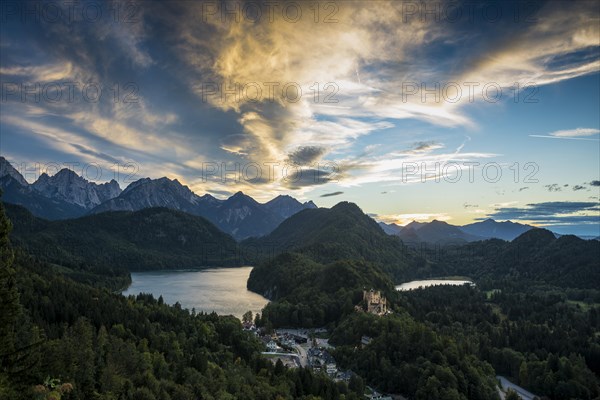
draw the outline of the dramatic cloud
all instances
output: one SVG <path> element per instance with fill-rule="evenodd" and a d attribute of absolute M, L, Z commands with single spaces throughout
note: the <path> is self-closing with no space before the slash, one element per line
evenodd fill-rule
<path fill-rule="evenodd" d="M 572 189 L 573 191 L 577 191 L 585 189 L 585 186 L 579 185 L 574 185 Z"/>
<path fill-rule="evenodd" d="M 327 193 L 320 196 L 321 197 L 331 197 L 340 195 L 344 193 L 345 192 L 338 191 L 337 192 Z"/>
<path fill-rule="evenodd" d="M 532 203 L 522 207 L 503 207 L 497 208 L 495 212 L 491 213 L 486 217 L 502 220 L 516 220 L 530 222 L 542 226 L 546 226 L 556 224 L 596 224 L 600 223 L 600 206 L 595 202 L 546 202 L 542 203 Z"/>
<path fill-rule="evenodd" d="M 329 170 L 310 168 L 297 168 L 286 174 L 282 181 L 283 184 L 290 189 L 298 189 L 306 187 L 321 185 L 331 182 L 337 182 L 338 177 L 339 175 Z"/>
<path fill-rule="evenodd" d="M 595 44 L 594 22 L 583 9 L 572 11 L 563 7 L 550 6 L 540 11 L 537 22 L 517 26 L 510 41 L 500 46 L 476 46 L 484 53 L 468 59 L 463 70 L 456 74 L 448 74 L 442 66 L 439 70 L 424 70 L 417 61 L 401 75 L 396 65 L 406 65 L 406 60 L 423 45 L 451 44 L 458 47 L 461 40 L 468 40 L 473 47 L 472 38 L 465 37 L 462 24 L 451 24 L 424 18 L 406 18 L 402 2 L 345 2 L 340 4 L 335 24 L 315 24 L 309 19 L 303 18 L 293 24 L 279 18 L 267 23 L 248 21 L 224 24 L 219 18 L 209 19 L 208 26 L 189 20 L 177 21 L 183 41 L 180 45 L 182 58 L 192 70 L 188 76 L 197 83 L 192 85 L 200 98 L 208 93 L 197 81 L 209 77 L 222 87 L 243 87 L 252 83 L 253 95 L 258 93 L 254 83 L 276 82 L 282 87 L 291 82 L 310 96 L 303 96 L 293 103 L 277 98 L 267 101 L 250 96 L 208 96 L 208 102 L 216 108 L 237 113 L 245 132 L 250 135 L 254 158 L 285 159 L 285 150 L 306 143 L 318 147 L 324 145 L 344 148 L 361 136 L 368 135 L 374 130 L 362 128 L 358 118 L 397 120 L 417 119 L 444 126 L 471 126 L 471 122 L 462 108 L 473 101 L 462 95 L 455 101 L 441 100 L 441 90 L 433 97 L 422 91 L 443 81 L 488 83 L 494 82 L 502 87 L 542 79 L 538 84 L 546 84 L 593 72 L 598 60 L 586 58 L 578 64 L 558 62 L 558 58 Z M 330 84 L 330 90 L 337 93 L 334 104 L 314 100 L 314 83 Z M 412 152 L 427 152 L 439 147 L 434 143 L 422 142 L 413 147 Z M 552 22 L 561 22 L 559 34 L 549 35 L 546 26 Z M 201 7 L 191 5 L 190 15 L 199 15 Z M 576 22 L 561 16 L 568 13 Z M 489 26 L 496 29 L 501 25 Z"/>
<path fill-rule="evenodd" d="M 565 93 L 574 87 L 565 82 L 578 76 L 578 98 L 564 101 L 595 104 L 581 82 L 599 71 L 597 10 L 595 2 L 540 2 L 531 18 L 516 20 L 521 2 L 492 2 L 503 17 L 497 22 L 480 12 L 485 6 L 465 7 L 458 21 L 428 14 L 426 2 L 381 1 L 333 2 L 335 12 L 328 21 L 328 2 L 315 3 L 320 13 L 298 1 L 303 13 L 296 22 L 281 13 L 290 2 L 278 2 L 272 20 L 264 8 L 260 20 L 221 14 L 225 2 L 214 2 L 216 13 L 208 12 L 204 1 L 134 2 L 136 12 L 131 21 L 114 21 L 107 8 L 98 21 L 51 22 L 10 20 L 0 26 L 0 71 L 3 83 L 16 84 L 3 93 L 1 124 L 3 153 L 20 160 L 101 162 L 121 165 L 135 161 L 140 176 L 177 178 L 199 193 L 208 192 L 224 195 L 241 190 L 257 198 L 268 199 L 291 190 L 299 197 L 339 190 L 381 194 L 378 206 L 405 199 L 392 197 L 390 188 L 442 180 L 458 170 L 466 182 L 471 163 L 480 163 L 474 170 L 480 183 L 481 164 L 498 160 L 503 169 L 508 145 L 498 152 L 495 112 L 519 107 L 527 96 L 526 85 L 533 83 L 537 87 L 564 81 Z M 76 81 L 76 100 L 53 101 L 47 98 L 22 100 L 19 85 L 61 85 Z M 599 140 L 594 120 L 580 119 L 575 125 L 547 129 L 545 136 L 556 139 Z M 518 116 L 507 129 L 506 143 L 535 131 Z M 90 83 L 104 88 L 98 100 L 84 99 L 83 88 Z M 475 190 L 466 190 L 456 204 L 460 212 L 469 213 L 460 207 Z M 441 196 L 424 190 L 423 197 L 442 202 Z M 507 193 L 500 181 L 489 193 Z M 259 165 L 263 172 L 255 177 L 248 166 Z M 68 3 L 56 2 L 57 6 L 68 12 Z M 561 112 L 553 104 L 544 113 Z M 514 102 L 515 85 L 522 97 Z M 420 8 L 407 16 L 407 6 Z M 538 122 L 531 114 L 518 112 L 534 122 Z M 206 180 L 207 166 L 215 174 Z M 503 92 L 502 99 L 494 99 L 495 92 Z M 274 176 L 265 173 L 274 165 Z M 265 2 L 248 2 L 262 7 Z"/>
<path fill-rule="evenodd" d="M 304 147 L 300 147 L 288 155 L 289 161 L 293 164 L 301 166 L 308 166 L 313 164 L 322 158 L 326 153 L 327 149 L 323 147 L 311 146 L 306 146 Z"/>
<path fill-rule="evenodd" d="M 600 180 L 594 180 L 590 182 L 591 187 L 592 186 L 599 187 L 600 185 Z"/>

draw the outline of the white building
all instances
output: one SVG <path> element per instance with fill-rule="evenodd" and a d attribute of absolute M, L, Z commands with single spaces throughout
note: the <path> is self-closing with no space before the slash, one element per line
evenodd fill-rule
<path fill-rule="evenodd" d="M 266 346 L 267 346 L 268 351 L 272 352 L 276 352 L 278 348 L 277 344 L 272 340 L 268 342 Z"/>
<path fill-rule="evenodd" d="M 337 372 L 337 368 L 335 363 L 328 363 L 326 366 L 326 371 L 328 375 L 335 375 Z"/>

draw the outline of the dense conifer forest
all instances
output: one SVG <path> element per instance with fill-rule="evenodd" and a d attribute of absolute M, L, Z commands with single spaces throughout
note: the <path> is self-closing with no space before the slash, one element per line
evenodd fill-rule
<path fill-rule="evenodd" d="M 7 205 L 16 226 L 9 241 L 12 224 L 1 209 L 0 220 L 2 329 L 0 395 L 12 399 L 234 399 L 271 399 L 286 398 L 361 399 L 365 383 L 384 392 L 401 394 L 410 399 L 498 399 L 496 375 L 501 375 L 546 399 L 597 399 L 600 395 L 600 292 L 597 288 L 598 242 L 569 237 L 553 238 L 544 230 L 531 230 L 512 242 L 490 240 L 442 250 L 408 248 L 395 238 L 387 238 L 356 206 L 345 203 L 330 210 L 303 210 L 301 236 L 285 223 L 280 226 L 278 235 L 237 244 L 202 219 L 194 219 L 189 226 L 186 214 L 155 208 L 134 213 L 107 213 L 91 217 L 99 227 L 91 230 L 85 218 L 51 223 L 31 216 L 25 209 Z M 145 266 L 143 259 L 172 263 L 197 257 L 193 245 L 169 257 L 167 242 L 155 243 L 146 239 L 165 231 L 208 236 L 234 252 L 238 249 L 273 244 L 273 257 L 261 256 L 250 276 L 248 288 L 272 300 L 255 320 L 266 332 L 279 327 L 327 328 L 338 365 L 358 374 L 349 384 L 334 382 L 324 374 L 301 368 L 291 370 L 262 358 L 263 344 L 253 335 L 243 330 L 237 318 L 185 310 L 178 304 L 170 306 L 148 294 L 126 297 L 114 292 L 130 282 L 129 271 Z M 476 285 L 434 287 L 403 292 L 395 291 L 395 284 L 407 279 L 457 275 L 475 278 Z M 382 317 L 358 311 L 364 289 L 379 289 L 387 299 L 390 312 Z M 143 260 L 133 268 L 109 260 L 118 255 Z M 101 244 L 86 253 L 87 239 Z"/>
<path fill-rule="evenodd" d="M 108 290 L 115 282 L 105 275 L 96 275 L 92 270 L 80 271 L 97 286 L 73 280 L 70 272 L 64 274 L 55 266 L 39 261 L 12 246 L 7 238 L 12 225 L 4 213 L 4 208 L 0 203 L 0 339 L 0 399 L 129 399 L 142 400 L 165 399 L 317 399 L 361 399 L 360 395 L 352 391 L 343 383 L 336 383 L 323 375 L 316 375 L 305 369 L 290 370 L 261 357 L 262 344 L 252 335 L 242 330 L 241 322 L 235 318 L 208 314 L 199 314 L 182 309 L 179 305 L 169 306 L 147 294 L 127 298 Z"/>

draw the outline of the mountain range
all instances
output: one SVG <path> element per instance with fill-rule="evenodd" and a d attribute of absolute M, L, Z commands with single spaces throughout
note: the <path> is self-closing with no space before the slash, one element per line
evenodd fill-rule
<path fill-rule="evenodd" d="M 207 194 L 199 196 L 176 180 L 164 177 L 156 180 L 144 178 L 130 184 L 120 195 L 109 200 L 92 209 L 90 213 L 95 214 L 107 211 L 136 211 L 150 207 L 165 207 L 204 217 L 210 221 L 223 231 L 231 235 L 238 240 L 253 237 L 263 236 L 269 233 L 288 217 L 303 209 L 317 207 L 312 201 L 302 203 L 290 196 L 279 196 L 264 204 L 241 192 L 236 193 L 227 199 L 221 200 Z"/>
<path fill-rule="evenodd" d="M 398 236 L 405 242 L 411 244 L 423 243 L 448 245 L 449 244 L 460 244 L 494 238 L 511 241 L 525 232 L 533 228 L 532 226 L 509 221 L 499 222 L 492 219 L 486 219 L 486 220 L 461 226 L 453 225 L 447 223 L 443 221 L 434 220 L 428 223 L 413 221 L 404 227 L 391 223 L 387 224 L 383 222 L 379 222 L 379 226 L 388 234 Z"/>
<path fill-rule="evenodd" d="M 478 277 L 492 276 L 505 278 L 518 277 L 550 283 L 589 287 L 588 276 L 597 283 L 599 247 L 598 241 L 581 239 L 570 234 L 557 238 L 551 231 L 514 224 L 485 221 L 459 228 L 438 220 L 427 223 L 414 222 L 400 229 L 401 235 L 387 235 L 377 222 L 352 203 L 341 202 L 331 208 L 306 208 L 294 213 L 295 209 L 286 205 L 296 203 L 283 196 L 263 205 L 240 192 L 226 200 L 219 200 L 207 195 L 199 197 L 177 182 L 164 178 L 156 180 L 146 179 L 131 185 L 118 196 L 108 201 L 123 205 L 127 203 L 115 199 L 125 198 L 152 185 L 180 186 L 178 196 L 169 188 L 165 196 L 154 190 L 140 210 L 105 211 L 96 206 L 86 215 L 75 219 L 50 220 L 37 217 L 24 207 L 7 203 L 6 211 L 14 226 L 11 237 L 14 243 L 42 259 L 79 270 L 97 267 L 116 271 L 196 267 L 206 265 L 241 265 L 249 262 L 256 265 L 291 252 L 321 265 L 327 265 L 342 260 L 353 260 L 377 268 L 397 282 L 419 277 L 456 275 Z M 260 237 L 250 237 L 238 243 L 207 218 L 172 208 L 199 204 L 211 205 L 224 224 L 234 225 L 235 221 L 249 221 L 266 209 L 283 220 L 273 231 Z M 7 174 L 1 179 L 10 183 L 9 190 L 19 186 L 31 201 L 42 199 L 48 204 L 67 204 L 81 208 L 90 207 L 88 201 L 77 205 L 65 202 L 73 191 L 60 192 L 49 199 L 30 186 L 23 186 L 17 177 Z M 438 254 L 426 249 L 416 252 L 402 235 L 446 242 L 456 240 L 472 241 Z M 508 234 L 501 229 L 525 229 L 523 233 L 510 242 L 498 239 L 476 240 L 480 237 L 458 229 L 463 228 L 479 234 Z M 153 202 L 166 202 L 171 207 L 152 207 Z M 84 196 L 77 199 L 92 199 Z"/>
<path fill-rule="evenodd" d="M 301 210 L 318 207 L 311 201 L 302 203 L 290 196 L 285 195 L 279 196 L 264 204 L 240 192 L 223 201 L 208 194 L 199 196 L 178 181 L 164 177 L 157 179 L 143 178 L 131 183 L 123 191 L 115 180 L 102 184 L 90 182 L 68 169 L 63 169 L 53 176 L 42 174 L 34 183 L 29 184 L 17 170 L 4 158 L 0 156 L 0 187 L 3 191 L 3 201 L 24 206 L 36 216 L 51 220 L 68 219 L 110 211 L 136 211 L 153 207 L 164 207 L 206 218 L 220 229 L 239 240 L 254 236 L 262 236 L 268 234 L 287 218 Z"/>
<path fill-rule="evenodd" d="M 303 203 L 288 195 L 281 195 L 265 203 L 261 203 L 239 191 L 227 199 L 218 199 L 209 194 L 198 195 L 177 180 L 165 177 L 157 179 L 143 178 L 131 183 L 123 191 L 115 180 L 101 184 L 91 182 L 66 168 L 51 176 L 44 173 L 30 185 L 19 172 L 4 158 L 0 156 L 0 188 L 3 192 L 2 201 L 24 206 L 35 216 L 50 220 L 69 219 L 111 211 L 139 211 L 147 208 L 162 207 L 204 217 L 221 230 L 239 240 L 268 235 L 287 219 L 304 210 L 318 208 L 311 200 Z M 501 222 L 489 219 L 462 226 L 458 226 L 435 220 L 427 223 L 413 221 L 404 227 L 391 223 L 379 222 L 379 226 L 386 234 L 397 236 L 406 244 L 461 244 L 493 238 L 510 241 L 534 227 L 509 221 Z M 298 217 L 294 223 L 304 223 Z"/>

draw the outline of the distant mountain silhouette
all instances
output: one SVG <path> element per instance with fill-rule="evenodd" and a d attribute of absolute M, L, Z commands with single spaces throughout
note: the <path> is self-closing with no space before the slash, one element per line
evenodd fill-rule
<path fill-rule="evenodd" d="M 509 221 L 499 222 L 492 219 L 491 219 L 462 226 L 452 225 L 442 221 L 421 222 L 413 221 L 403 227 L 395 225 L 398 228 L 390 228 L 389 226 L 394 224 L 381 224 L 385 225 L 384 231 L 389 234 L 395 235 L 399 236 L 402 240 L 408 243 L 451 244 L 457 244 L 494 238 L 510 241 L 514 239 L 523 233 L 533 228 L 532 226 Z"/>
<path fill-rule="evenodd" d="M 378 222 L 379 226 L 381 227 L 384 232 L 390 235 L 396 235 L 400 233 L 402 231 L 403 227 L 393 223 L 389 223 L 389 224 L 382 222 Z"/>
<path fill-rule="evenodd" d="M 483 221 L 465 225 L 460 227 L 461 230 L 469 234 L 485 238 L 497 238 L 510 241 L 527 231 L 533 228 L 532 226 L 513 222 L 510 221 L 498 222 L 492 219 L 487 219 Z"/>
<path fill-rule="evenodd" d="M 219 200 L 208 194 L 199 196 L 178 181 L 165 177 L 157 179 L 143 178 L 131 183 L 123 191 L 114 180 L 101 184 L 90 182 L 68 169 L 63 169 L 53 176 L 42 174 L 34 184 L 28 184 L 21 174 L 4 158 L 0 156 L 0 188 L 4 192 L 3 201 L 24 206 L 36 216 L 47 219 L 54 220 L 75 218 L 90 214 L 97 214 L 109 211 L 137 211 L 154 207 L 164 207 L 206 218 L 222 230 L 238 239 L 263 236 L 269 233 L 287 218 L 304 209 L 317 208 L 312 201 L 302 203 L 290 196 L 279 196 L 264 204 L 259 203 L 251 197 L 239 192 L 225 200 Z"/>
<path fill-rule="evenodd" d="M 408 243 L 423 242 L 437 244 L 459 244 L 483 239 L 483 238 L 463 232 L 460 228 L 442 221 L 434 220 L 428 223 L 411 222 L 397 235 L 404 241 Z"/>
<path fill-rule="evenodd" d="M 313 202 L 301 203 L 290 196 L 280 196 L 264 204 L 259 203 L 251 197 L 241 192 L 237 193 L 225 200 L 219 200 L 208 194 L 200 197 L 177 181 L 165 177 L 157 179 L 144 178 L 129 185 L 121 195 L 108 201 L 93 209 L 92 213 L 123 210 L 133 211 L 151 207 L 165 207 L 205 217 L 222 230 L 238 239 L 244 239 L 250 237 L 258 237 L 268 234 L 274 229 L 286 218 L 306 208 L 316 208 Z"/>

